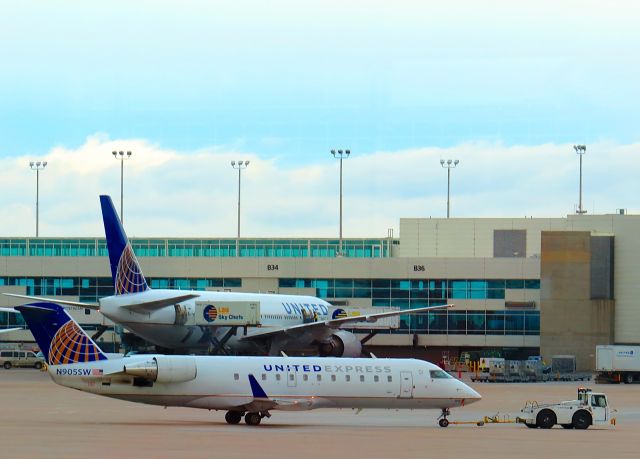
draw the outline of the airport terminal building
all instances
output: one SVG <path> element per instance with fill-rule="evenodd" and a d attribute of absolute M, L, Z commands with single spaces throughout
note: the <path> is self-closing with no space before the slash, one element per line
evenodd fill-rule
<path fill-rule="evenodd" d="M 565 218 L 451 218 L 401 218 L 399 238 L 345 239 L 340 257 L 338 239 L 131 239 L 132 245 L 151 287 L 160 288 L 264 292 L 315 295 L 337 305 L 349 307 L 394 307 L 407 308 L 453 303 L 453 309 L 401 317 L 400 328 L 381 331 L 366 344 L 376 355 L 413 356 L 438 360 L 445 352 L 454 357 L 463 351 L 491 352 L 497 350 L 517 358 L 540 354 L 545 358 L 560 354 L 576 355 L 579 369 L 594 368 L 595 344 L 640 344 L 640 216 L 617 214 L 609 215 L 570 215 Z M 0 291 L 91 302 L 113 293 L 105 240 L 100 238 L 0 238 Z M 106 320 L 97 312 L 77 308 L 71 312 L 77 321 L 88 329 L 96 328 Z M 3 344 L 34 340 L 27 330 L 0 334 Z M 0 312 L 0 328 L 21 325 L 20 317 Z M 107 331 L 100 339 L 101 344 L 118 344 L 119 334 Z M 18 299 L 2 296 L 0 305 L 9 306 L 20 304 Z"/>

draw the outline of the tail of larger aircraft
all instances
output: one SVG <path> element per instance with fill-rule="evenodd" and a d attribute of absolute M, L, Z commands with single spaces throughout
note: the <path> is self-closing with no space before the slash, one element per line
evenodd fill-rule
<path fill-rule="evenodd" d="M 94 342 L 62 307 L 53 303 L 40 302 L 15 307 L 22 315 L 45 357 L 47 364 L 55 365 L 107 360 L 106 356 Z"/>
<path fill-rule="evenodd" d="M 110 196 L 101 195 L 100 199 L 111 270 L 116 295 L 132 293 L 137 293 L 149 290 L 148 285 L 116 212 Z"/>

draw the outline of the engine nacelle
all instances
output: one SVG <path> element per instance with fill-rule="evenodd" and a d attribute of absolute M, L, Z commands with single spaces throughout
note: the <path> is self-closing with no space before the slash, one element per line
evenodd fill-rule
<path fill-rule="evenodd" d="M 319 350 L 321 356 L 342 357 L 360 357 L 362 350 L 362 345 L 358 338 L 353 333 L 339 329 L 326 340 L 320 343 Z"/>
<path fill-rule="evenodd" d="M 154 382 L 165 383 L 186 382 L 195 379 L 197 374 L 197 367 L 195 358 L 191 356 L 158 356 L 151 359 L 132 363 L 124 366 L 124 373 L 132 376 L 144 378 Z"/>
<path fill-rule="evenodd" d="M 152 381 L 156 381 L 158 372 L 157 364 L 154 358 L 148 360 L 140 361 L 125 365 L 123 371 L 125 374 L 137 377 L 141 377 L 148 380 Z"/>

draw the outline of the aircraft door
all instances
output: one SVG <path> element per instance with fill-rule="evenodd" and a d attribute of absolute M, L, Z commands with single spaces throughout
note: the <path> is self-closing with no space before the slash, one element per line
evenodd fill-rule
<path fill-rule="evenodd" d="M 413 379 L 411 371 L 404 371 L 400 373 L 400 398 L 413 398 Z"/>
<path fill-rule="evenodd" d="M 288 371 L 287 374 L 287 386 L 290 387 L 296 387 L 297 385 L 297 373 L 294 371 Z"/>

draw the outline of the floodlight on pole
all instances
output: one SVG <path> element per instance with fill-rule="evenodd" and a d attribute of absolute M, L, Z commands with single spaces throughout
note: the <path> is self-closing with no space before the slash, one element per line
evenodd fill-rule
<path fill-rule="evenodd" d="M 339 170 L 339 243 L 338 256 L 343 256 L 343 159 L 347 159 L 351 153 L 349 149 L 344 150 L 340 149 L 336 150 L 332 149 L 330 152 L 334 158 L 339 159 L 340 163 Z"/>
<path fill-rule="evenodd" d="M 582 158 L 586 151 L 586 145 L 574 145 L 573 147 L 575 151 L 579 156 L 579 200 L 578 209 L 576 213 L 581 215 L 586 213 L 587 211 L 583 209 L 582 202 Z"/>
<path fill-rule="evenodd" d="M 241 171 L 247 168 L 250 162 L 251 161 L 247 161 L 240 160 L 238 161 L 231 161 L 231 165 L 234 169 L 238 170 L 238 192 L 237 215 L 237 229 L 236 252 L 236 256 L 240 256 L 240 250 L 239 243 L 240 239 L 241 207 Z"/>
<path fill-rule="evenodd" d="M 112 151 L 113 156 L 116 160 L 120 160 L 121 164 L 120 190 L 121 198 L 120 215 L 121 223 L 123 223 L 123 165 L 125 160 L 130 159 L 132 155 L 132 151 Z"/>
<path fill-rule="evenodd" d="M 35 233 L 36 237 L 39 237 L 39 172 L 44 169 L 47 165 L 47 161 L 35 161 L 37 162 L 30 161 L 29 165 L 31 169 L 36 171 L 36 229 Z"/>
<path fill-rule="evenodd" d="M 442 167 L 447 169 L 447 218 L 450 218 L 450 185 L 451 169 L 457 167 L 459 160 L 455 159 L 456 160 L 449 159 L 445 160 L 441 158 L 440 163 Z"/>

